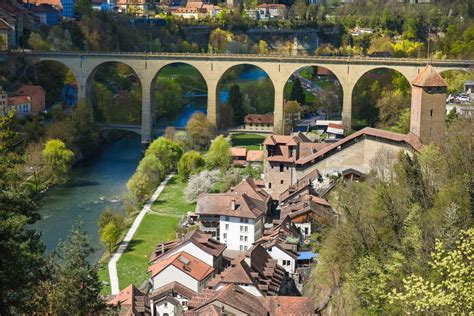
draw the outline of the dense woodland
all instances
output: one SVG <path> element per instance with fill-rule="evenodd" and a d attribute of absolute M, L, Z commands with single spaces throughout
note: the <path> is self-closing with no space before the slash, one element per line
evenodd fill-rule
<path fill-rule="evenodd" d="M 320 254 L 319 263 L 305 289 L 305 294 L 314 296 L 319 303 L 330 305 L 336 314 L 367 314 L 448 313 L 462 314 L 474 311 L 473 266 L 474 233 L 473 229 L 474 211 L 473 157 L 474 123 L 472 119 L 457 119 L 449 124 L 445 148 L 439 149 L 432 145 L 426 147 L 413 156 L 405 154 L 396 157 L 382 151 L 371 163 L 372 173 L 366 182 L 341 183 L 331 197 L 331 202 L 340 215 L 337 225 L 330 227 L 322 227 L 321 232 L 312 237 L 316 242 L 314 249 Z"/>
<path fill-rule="evenodd" d="M 395 1 L 372 1 L 360 0 L 353 3 L 340 4 L 336 1 L 330 1 L 326 4 L 308 4 L 303 0 L 297 0 L 290 2 L 289 18 L 285 20 L 262 22 L 251 20 L 244 15 L 244 8 L 250 8 L 258 4 L 256 1 L 245 1 L 241 9 L 225 10 L 214 20 L 182 20 L 169 16 L 160 16 L 166 20 L 164 27 L 152 23 L 130 24 L 132 16 L 107 14 L 108 13 L 90 11 L 88 0 L 77 1 L 80 18 L 77 22 L 63 21 L 59 26 L 45 27 L 38 33 L 30 34 L 27 41 L 27 47 L 43 50 L 144 51 L 156 52 L 163 51 L 167 52 L 256 53 L 262 54 L 273 53 L 286 54 L 291 53 L 291 48 L 276 48 L 274 43 L 250 40 L 246 31 L 252 28 L 267 27 L 278 29 L 299 28 L 313 28 L 318 30 L 323 44 L 315 51 L 308 51 L 307 54 L 332 55 L 369 55 L 375 53 L 387 53 L 395 57 L 426 57 L 428 54 L 434 58 L 472 58 L 474 53 L 474 6 L 471 1 L 440 1 L 434 4 L 402 4 Z M 188 38 L 194 28 L 203 26 L 209 29 L 208 35 L 199 42 L 189 42 Z M 349 31 L 356 27 L 372 28 L 375 33 L 356 36 L 352 36 Z"/>

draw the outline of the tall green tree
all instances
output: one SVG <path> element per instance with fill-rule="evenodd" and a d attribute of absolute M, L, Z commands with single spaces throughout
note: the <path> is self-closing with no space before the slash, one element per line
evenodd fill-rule
<path fill-rule="evenodd" d="M 305 102 L 305 96 L 303 88 L 301 82 L 299 78 L 295 77 L 294 81 L 290 95 L 289 100 L 298 102 L 300 104 L 304 104 Z"/>
<path fill-rule="evenodd" d="M 195 151 L 187 151 L 181 158 L 178 164 L 178 173 L 183 179 L 187 180 L 191 174 L 195 172 L 197 170 L 205 165 L 205 162 L 203 158 L 199 152 Z"/>
<path fill-rule="evenodd" d="M 47 142 L 43 151 L 43 155 L 45 160 L 46 167 L 49 173 L 52 177 L 54 183 L 61 183 L 67 181 L 68 175 L 68 171 L 70 167 L 74 157 L 74 153 L 67 148 L 65 144 L 61 140 L 54 139 Z"/>
<path fill-rule="evenodd" d="M 209 121 L 204 113 L 198 112 L 192 115 L 186 126 L 186 130 L 188 135 L 190 139 L 191 145 L 194 149 L 200 150 L 208 148 L 211 141 L 215 135 L 215 131 L 216 127 Z"/>
<path fill-rule="evenodd" d="M 216 168 L 225 169 L 229 167 L 231 162 L 230 149 L 230 145 L 228 141 L 222 135 L 218 135 L 212 142 L 208 152 L 205 157 L 206 164 L 211 168 Z"/>
<path fill-rule="evenodd" d="M 229 96 L 228 103 L 232 109 L 233 111 L 235 122 L 236 125 L 240 125 L 244 122 L 244 118 L 246 114 L 245 111 L 243 104 L 243 100 L 241 91 L 239 86 L 237 85 L 232 85 L 229 91 Z"/>
<path fill-rule="evenodd" d="M 164 172 L 167 173 L 177 168 L 178 162 L 182 155 L 183 150 L 178 144 L 170 140 L 163 137 L 159 137 L 159 138 L 153 141 L 145 152 L 145 156 L 154 155 L 159 161 L 163 166 Z"/>
<path fill-rule="evenodd" d="M 116 245 L 120 238 L 122 232 L 121 231 L 119 227 L 113 222 L 109 222 L 104 228 L 100 230 L 100 239 L 102 243 L 106 246 L 110 254 L 111 253 L 112 253 L 114 246 Z"/>
<path fill-rule="evenodd" d="M 52 267 L 53 275 L 51 292 L 47 293 L 50 313 L 57 315 L 63 315 L 70 314 L 72 310 L 77 315 L 84 315 L 99 314 L 105 307 L 100 295 L 101 287 L 100 281 L 97 272 L 97 266 L 90 263 L 89 258 L 95 251 L 90 242 L 90 238 L 84 230 L 82 220 L 79 219 L 74 225 L 67 239 L 60 242 L 57 249 L 53 254 L 53 258 Z"/>

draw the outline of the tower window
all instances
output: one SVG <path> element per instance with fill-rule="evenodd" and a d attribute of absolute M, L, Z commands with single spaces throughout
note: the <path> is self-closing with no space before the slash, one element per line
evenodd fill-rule
<path fill-rule="evenodd" d="M 433 116 L 433 110 L 430 110 L 430 116 Z"/>
<path fill-rule="evenodd" d="M 284 165 L 282 164 L 280 164 L 280 172 L 283 172 L 284 170 Z"/>

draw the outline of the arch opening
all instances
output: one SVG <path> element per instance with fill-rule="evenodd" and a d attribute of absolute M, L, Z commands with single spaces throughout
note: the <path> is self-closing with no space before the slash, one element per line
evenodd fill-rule
<path fill-rule="evenodd" d="M 461 105 L 465 104 L 468 105 L 474 103 L 474 69 L 458 69 L 456 70 L 447 70 L 440 72 L 447 85 L 447 105 L 451 104 L 454 105 L 458 104 Z"/>
<path fill-rule="evenodd" d="M 39 86 L 45 91 L 45 96 L 44 109 L 51 110 L 54 106 L 66 109 L 69 107 L 75 107 L 78 102 L 78 85 L 77 78 L 72 69 L 62 62 L 50 60 L 43 60 L 34 63 L 32 66 L 32 71 L 25 71 L 25 78 L 19 78 L 19 80 L 22 84 Z M 33 112 L 36 112 L 35 105 L 32 104 L 32 108 Z M 52 72 L 56 75 L 51 76 Z"/>
<path fill-rule="evenodd" d="M 286 82 L 284 89 L 285 129 L 286 134 L 295 131 L 300 131 L 304 132 L 313 130 L 323 137 L 327 137 L 328 121 L 335 125 L 340 125 L 341 135 L 332 134 L 330 137 L 338 138 L 343 136 L 342 117 L 343 89 L 340 82 L 335 74 L 327 68 L 320 66 L 312 65 L 299 68 L 290 76 Z"/>
<path fill-rule="evenodd" d="M 352 92 L 352 129 L 357 130 L 367 126 L 390 130 L 404 134 L 409 133 L 411 96 L 411 85 L 405 76 L 399 71 L 388 68 L 380 67 L 365 72 L 357 81 Z"/>
<path fill-rule="evenodd" d="M 206 82 L 200 71 L 195 67 L 186 63 L 179 62 L 166 65 L 159 70 L 153 79 L 151 87 L 153 113 L 155 118 L 154 121 L 155 126 L 159 128 L 170 126 L 181 128 L 185 127 L 193 114 L 199 112 L 207 114 L 208 87 Z"/>
<path fill-rule="evenodd" d="M 141 83 L 139 77 L 131 67 L 121 62 L 106 62 L 97 66 L 91 73 L 87 81 L 87 87 L 94 110 L 94 116 L 96 121 L 101 124 L 113 125 L 117 124 L 132 125 L 141 125 L 142 91 Z"/>
<path fill-rule="evenodd" d="M 235 128 L 252 131 L 273 131 L 273 118 L 275 94 L 275 87 L 267 72 L 257 66 L 250 64 L 239 64 L 231 67 L 226 70 L 220 78 L 217 85 L 217 124 L 219 128 Z M 246 116 L 250 114 L 259 114 L 265 116 L 254 116 L 253 123 L 251 117 L 245 120 Z"/>

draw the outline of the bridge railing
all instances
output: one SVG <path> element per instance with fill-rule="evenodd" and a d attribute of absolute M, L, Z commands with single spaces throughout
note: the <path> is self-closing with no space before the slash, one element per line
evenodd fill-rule
<path fill-rule="evenodd" d="M 287 60 L 310 61 L 318 60 L 339 62 L 344 61 L 356 62 L 359 61 L 407 63 L 425 63 L 429 62 L 433 64 L 462 64 L 474 66 L 474 60 L 438 59 L 416 58 L 401 58 L 381 57 L 359 56 L 288 56 L 277 54 L 219 54 L 197 53 L 146 52 L 114 52 L 92 51 L 37 51 L 22 49 L 10 50 L 15 53 L 22 53 L 34 56 L 110 56 L 156 58 L 164 57 L 167 58 L 183 58 L 181 57 L 224 60 L 228 58 L 235 59 L 246 59 L 273 60 L 277 59 L 283 61 Z"/>

